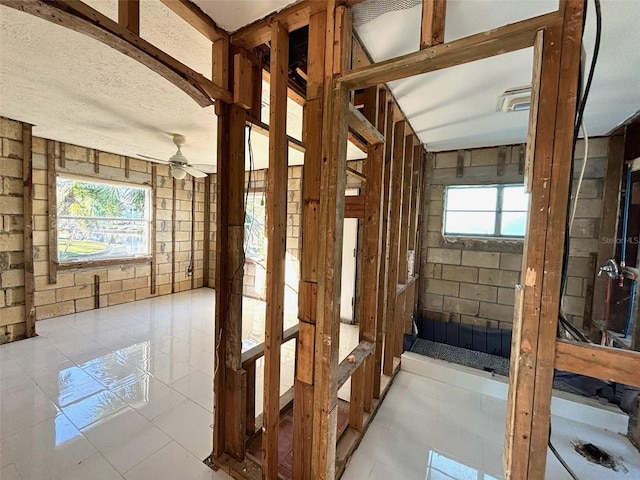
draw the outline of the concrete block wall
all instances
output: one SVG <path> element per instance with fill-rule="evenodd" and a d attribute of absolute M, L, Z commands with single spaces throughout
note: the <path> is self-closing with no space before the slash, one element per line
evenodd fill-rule
<path fill-rule="evenodd" d="M 103 307 L 151 297 L 151 267 L 149 263 L 132 263 L 125 260 L 119 266 L 58 270 L 56 284 L 49 284 L 49 247 L 47 186 L 46 139 L 34 137 L 32 149 L 33 167 L 33 222 L 35 289 L 34 296 L 37 320 L 79 312 L 95 308 L 95 275 L 100 279 L 99 307 Z M 193 289 L 203 285 L 204 213 L 204 180 L 188 177 L 183 180 L 173 180 L 166 166 L 156 164 L 157 182 L 155 187 L 156 203 L 156 296 L 192 289 L 192 278 L 186 272 L 193 258 Z M 1 117 L 2 155 L 0 164 L 2 229 L 0 233 L 0 318 L 0 343 L 17 339 L 24 331 L 24 250 L 22 240 L 22 170 L 21 123 Z M 125 175 L 125 157 L 105 152 L 96 153 L 93 149 L 66 144 L 64 148 L 64 168 L 56 163 L 56 172 L 79 175 L 88 179 L 101 179 L 150 186 L 152 163 L 129 158 L 129 179 Z M 176 182 L 175 195 L 176 216 L 175 229 L 175 251 L 172 239 L 172 213 L 174 202 L 173 182 Z M 195 249 L 191 251 L 191 222 L 195 222 Z M 95 172 L 95 158 L 99 156 L 99 172 Z M 175 275 L 172 275 L 172 263 L 175 255 Z M 8 329 L 13 321 L 18 325 Z"/>
<path fill-rule="evenodd" d="M 0 117 L 0 304 L 0 344 L 18 339 L 24 336 L 25 331 L 24 249 L 23 245 L 23 164 L 22 141 L 22 124 Z"/>
<path fill-rule="evenodd" d="M 456 176 L 458 151 L 430 154 L 425 174 L 427 187 L 423 196 L 423 211 L 425 215 L 421 230 L 419 313 L 427 318 L 505 329 L 513 328 L 514 287 L 521 279 L 523 240 L 515 240 L 456 237 L 443 237 L 444 190 L 446 186 L 509 183 L 523 183 L 523 177 L 519 172 L 520 154 L 525 145 L 511 145 L 506 147 L 506 160 L 502 174 L 498 175 L 498 147 L 464 150 L 464 166 L 462 178 Z M 578 328 L 582 327 L 585 308 L 591 300 L 587 296 L 589 280 L 594 278 L 589 256 L 597 251 L 608 138 L 590 140 L 588 165 L 582 186 L 572 232 L 566 295 L 564 305 L 568 319 Z M 582 157 L 585 148 L 580 140 L 576 148 L 576 157 Z M 580 171 L 582 160 L 576 160 L 576 172 Z M 573 189 L 575 195 L 576 178 Z"/>

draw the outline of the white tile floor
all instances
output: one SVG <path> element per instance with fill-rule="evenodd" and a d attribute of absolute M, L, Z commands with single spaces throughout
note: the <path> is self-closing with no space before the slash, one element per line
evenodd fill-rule
<path fill-rule="evenodd" d="M 0 479 L 5 480 L 89 480 L 133 479 L 177 480 L 230 478 L 207 468 L 201 461 L 211 452 L 214 291 L 202 289 L 38 322 L 39 337 L 0 346 Z M 502 479 L 501 458 L 505 402 L 405 372 L 400 373 L 348 467 L 344 479 Z M 613 472 L 588 463 L 574 452 L 569 443 L 576 439 L 590 440 L 621 455 L 629 471 L 622 479 L 640 478 L 640 458 L 625 438 L 562 419 L 554 419 L 554 441 L 583 480 L 614 479 Z M 265 304 L 247 299 L 244 304 L 243 337 L 256 344 L 263 340 Z M 293 342 L 283 346 L 282 390 L 289 388 L 293 379 Z M 344 358 L 357 343 L 358 327 L 341 325 L 340 358 Z M 548 479 L 559 480 L 568 478 L 554 457 L 549 456 Z M 261 410 L 261 361 L 257 366 L 257 409 Z M 294 312 L 285 317 L 285 328 L 297 321 Z M 348 384 L 340 394 L 348 399 Z"/>
<path fill-rule="evenodd" d="M 134 479 L 177 480 L 230 478 L 225 475 L 213 472 L 201 462 L 211 453 L 212 423 L 212 386 L 214 349 L 213 328 L 215 293 L 210 288 L 191 291 L 37 322 L 38 337 L 0 346 L 0 476 L 2 480 Z M 264 302 L 244 299 L 243 337 L 254 345 L 264 340 Z M 283 360 L 281 390 L 285 392 L 293 383 L 295 355 L 294 341 L 282 347 Z M 341 359 L 358 343 L 358 327 L 342 325 Z M 257 363 L 256 414 L 262 411 L 263 360 Z M 298 321 L 294 306 L 285 317 L 285 329 Z"/>

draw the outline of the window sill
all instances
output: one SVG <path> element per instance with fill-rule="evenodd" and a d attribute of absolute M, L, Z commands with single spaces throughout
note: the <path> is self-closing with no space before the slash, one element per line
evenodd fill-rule
<path fill-rule="evenodd" d="M 139 257 L 131 257 L 108 259 L 83 261 L 67 262 L 57 263 L 57 269 L 60 270 L 90 268 L 97 268 L 124 265 L 146 263 L 152 261 L 153 257 L 151 256 L 141 256 Z"/>
<path fill-rule="evenodd" d="M 523 245 L 524 241 L 524 238 L 516 237 L 493 237 L 489 236 L 485 237 L 479 236 L 465 236 L 443 235 L 444 242 L 447 244 L 472 245 L 487 244 L 500 244 Z"/>

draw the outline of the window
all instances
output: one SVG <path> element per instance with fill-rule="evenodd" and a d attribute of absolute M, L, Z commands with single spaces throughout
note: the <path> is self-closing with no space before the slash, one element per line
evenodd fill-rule
<path fill-rule="evenodd" d="M 266 258 L 266 219 L 265 192 L 254 190 L 246 193 L 246 202 L 244 232 L 245 251 L 247 257 L 257 261 L 261 261 Z"/>
<path fill-rule="evenodd" d="M 57 179 L 57 241 L 58 261 L 65 262 L 99 260 L 149 255 L 150 207 L 151 188 L 74 178 L 59 177 Z"/>
<path fill-rule="evenodd" d="M 486 186 L 454 186 L 446 187 L 443 235 L 505 237 L 524 237 L 526 225 L 529 197 L 525 190 L 523 185 L 490 185 Z"/>

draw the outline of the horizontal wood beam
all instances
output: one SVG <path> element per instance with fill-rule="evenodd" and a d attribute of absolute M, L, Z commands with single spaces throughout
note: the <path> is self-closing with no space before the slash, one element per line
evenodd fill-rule
<path fill-rule="evenodd" d="M 245 368 L 251 363 L 255 362 L 264 355 L 264 350 L 265 346 L 263 342 L 242 353 L 241 361 L 242 363 L 242 367 Z M 283 332 L 283 336 L 282 341 L 283 344 L 290 340 L 298 337 L 299 330 L 299 326 L 300 325 L 296 324 Z"/>
<path fill-rule="evenodd" d="M 454 66 L 533 46 L 538 31 L 562 20 L 557 11 L 547 14 L 504 26 L 488 31 L 424 49 L 364 67 L 345 72 L 339 76 L 338 80 L 342 85 L 350 90 L 364 88 Z"/>
<path fill-rule="evenodd" d="M 257 132 L 265 136 L 269 137 L 269 125 L 263 122 L 252 117 L 248 117 L 247 123 L 252 125 L 252 129 Z M 287 139 L 289 147 L 300 152 L 304 153 L 306 149 L 305 144 L 301 141 L 287 134 Z"/>
<path fill-rule="evenodd" d="M 85 261 L 62 263 L 56 263 L 56 270 L 68 270 L 88 268 L 96 268 L 112 266 L 129 265 L 152 262 L 153 258 L 152 256 L 140 256 L 140 257 L 120 259 L 108 259 L 89 261 Z"/>
<path fill-rule="evenodd" d="M 384 143 L 385 140 L 383 135 L 376 128 L 361 112 L 356 109 L 354 105 L 350 104 L 349 107 L 349 111 L 347 115 L 347 119 L 349 128 L 360 135 L 371 145 L 379 143 Z"/>
<path fill-rule="evenodd" d="M 305 26 L 309 24 L 309 19 L 312 14 L 326 9 L 326 1 L 305 0 L 281 11 L 268 16 L 240 29 L 231 35 L 230 40 L 233 45 L 242 47 L 249 50 L 266 43 L 270 40 L 270 29 L 272 23 L 277 22 L 281 24 L 286 30 L 290 32 Z"/>
<path fill-rule="evenodd" d="M 375 349 L 375 344 L 367 341 L 361 341 L 338 366 L 337 379 L 337 387 L 338 391 L 343 386 L 346 381 L 367 358 L 368 356 L 372 354 Z M 349 358 L 353 358 L 354 361 L 349 361 Z"/>
<path fill-rule="evenodd" d="M 556 340 L 555 368 L 566 371 L 600 379 L 624 384 L 640 388 L 640 352 L 601 346 L 593 344 L 579 344 L 562 340 Z"/>
<path fill-rule="evenodd" d="M 160 0 L 163 4 L 169 8 L 186 22 L 212 42 L 216 41 L 223 38 L 228 38 L 229 34 L 223 29 L 217 26 L 215 22 L 196 5 L 191 0 Z"/>
<path fill-rule="evenodd" d="M 138 61 L 163 77 L 185 92 L 202 107 L 212 105 L 216 99 L 230 104 L 233 100 L 231 93 L 140 37 L 115 21 L 80 1 L 62 0 L 43 1 L 37 0 L 2 0 L 2 4 L 38 17 L 93 38 Z"/>
<path fill-rule="evenodd" d="M 366 175 L 350 167 L 346 167 L 346 172 L 347 176 L 349 176 L 358 180 L 362 182 L 366 182 Z"/>

